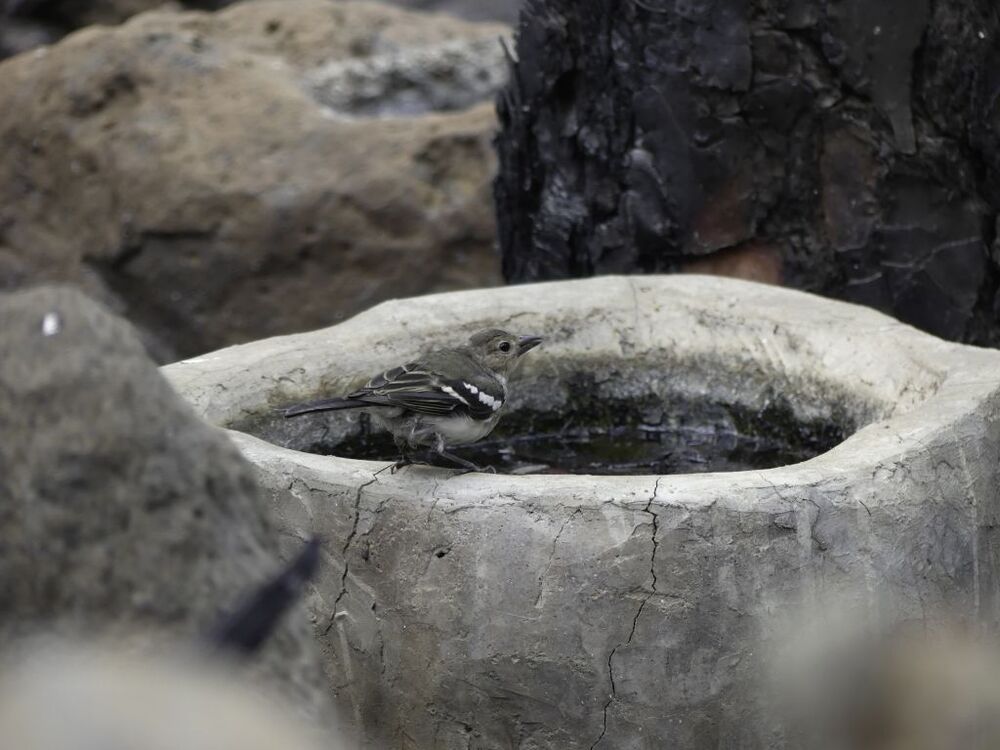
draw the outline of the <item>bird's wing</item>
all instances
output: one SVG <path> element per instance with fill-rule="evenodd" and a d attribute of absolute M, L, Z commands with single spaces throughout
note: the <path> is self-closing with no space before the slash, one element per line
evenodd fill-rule
<path fill-rule="evenodd" d="M 419 362 L 412 362 L 376 375 L 361 389 L 350 394 L 349 398 L 380 405 L 401 407 L 412 411 L 429 415 L 444 416 L 451 414 L 462 414 L 478 420 L 490 418 L 503 404 L 502 394 L 494 388 L 492 393 L 484 388 L 459 380 L 446 378 Z"/>

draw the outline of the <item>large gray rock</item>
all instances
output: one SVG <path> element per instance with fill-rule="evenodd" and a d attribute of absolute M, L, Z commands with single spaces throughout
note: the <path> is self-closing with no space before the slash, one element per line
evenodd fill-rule
<path fill-rule="evenodd" d="M 769 286 L 704 277 L 653 277 L 599 279 L 433 296 L 388 303 L 333 328 L 236 347 L 165 368 L 168 378 L 209 422 L 239 430 L 231 434 L 260 473 L 287 535 L 319 532 L 330 542 L 311 604 L 337 693 L 362 724 L 382 729 L 401 746 L 420 748 L 788 747 L 782 724 L 765 703 L 763 680 L 792 612 L 832 606 L 872 623 L 951 615 L 995 626 L 1000 615 L 1000 353 L 946 343 L 868 309 Z M 363 422 L 345 413 L 303 420 L 274 421 L 271 408 L 324 393 L 342 393 L 365 376 L 480 327 L 497 325 L 549 336 L 524 364 L 505 422 L 529 430 L 543 423 L 596 420 L 613 435 L 623 408 L 641 404 L 636 430 L 656 431 L 677 421 L 693 444 L 717 437 L 719 449 L 742 432 L 783 435 L 789 441 L 823 428 L 847 438 L 819 456 L 796 463 L 746 461 L 744 471 L 694 474 L 491 476 L 424 467 L 388 472 L 386 463 L 294 451 L 313 444 L 340 452 L 363 431 Z"/>
<path fill-rule="evenodd" d="M 0 163 L 0 242 L 16 260 L 20 283 L 69 280 L 124 314 L 143 331 L 152 352 L 163 361 L 262 336 L 330 324 L 387 298 L 498 283 L 490 184 L 495 165 L 490 141 L 496 124 L 491 95 L 504 68 L 498 39 L 508 27 L 407 12 L 378 4 L 321 0 L 254 0 L 214 13 L 152 12 L 115 27 L 90 27 L 45 50 L 0 63 L 0 140 L 5 146 Z M 8 263 L 0 263 L 0 289 L 16 283 L 3 275 Z"/>
<path fill-rule="evenodd" d="M 224 434 L 202 423 L 159 374 L 129 325 L 71 289 L 49 287 L 0 296 L 0 507 L 0 644 L 48 631 L 77 638 L 95 636 L 194 642 L 279 567 L 274 527 L 253 471 Z M 255 672 L 293 697 L 306 712 L 321 713 L 328 707 L 317 651 L 301 608 L 289 614 L 254 666 Z"/>

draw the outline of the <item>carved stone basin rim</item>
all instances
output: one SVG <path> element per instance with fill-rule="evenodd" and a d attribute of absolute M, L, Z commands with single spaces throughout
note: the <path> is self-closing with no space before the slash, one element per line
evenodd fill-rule
<path fill-rule="evenodd" d="M 796 415 L 848 419 L 858 431 L 831 450 L 803 463 L 744 473 L 672 475 L 659 482 L 661 492 L 693 490 L 723 481 L 734 492 L 729 501 L 745 504 L 750 497 L 739 491 L 771 482 L 813 484 L 926 447 L 929 437 L 971 409 L 996 385 L 980 375 L 1000 359 L 998 353 L 943 342 L 868 309 L 779 288 L 712 277 L 670 276 L 666 277 L 618 277 L 436 295 L 386 303 L 333 328 L 236 346 L 169 366 L 164 371 L 204 418 L 222 427 L 244 426 L 282 404 L 352 387 L 361 378 L 413 355 L 421 346 L 451 343 L 480 326 L 501 325 L 546 333 L 547 343 L 521 367 L 521 381 L 551 375 L 553 360 L 579 368 L 640 358 L 656 347 L 675 361 L 694 363 L 679 391 L 703 390 L 697 367 L 719 368 L 724 382 L 727 356 L 743 370 L 734 390 L 759 377 L 784 376 L 779 385 L 792 392 L 801 384 L 808 393 L 791 395 Z M 462 482 L 492 495 L 498 486 L 529 493 L 534 483 L 558 482 L 562 490 L 613 487 L 620 491 L 634 482 L 625 477 L 476 477 Z M 332 470 L 335 465 L 348 472 L 375 473 L 386 463 L 327 457 L 317 459 L 271 444 L 275 458 Z M 398 477 L 404 482 L 445 479 L 438 469 L 414 467 Z M 648 489 L 651 480 L 643 476 L 634 485 Z M 255 438 L 239 435 L 241 445 L 252 445 Z M 748 361 L 760 372 L 745 372 Z M 513 398 L 512 410 L 526 400 Z M 736 400 L 749 394 L 727 393 Z M 386 472 L 381 481 L 396 481 Z"/>

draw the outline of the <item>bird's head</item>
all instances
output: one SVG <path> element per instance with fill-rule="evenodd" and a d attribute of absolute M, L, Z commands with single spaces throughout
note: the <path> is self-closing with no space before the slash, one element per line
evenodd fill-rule
<path fill-rule="evenodd" d="M 499 329 L 488 329 L 476 333 L 470 338 L 467 348 L 472 355 L 486 367 L 505 376 L 513 370 L 521 356 L 542 342 L 541 337 L 529 335 L 515 335 Z"/>

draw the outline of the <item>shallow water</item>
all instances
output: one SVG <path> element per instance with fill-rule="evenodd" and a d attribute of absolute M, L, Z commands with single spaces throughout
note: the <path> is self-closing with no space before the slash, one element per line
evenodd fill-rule
<path fill-rule="evenodd" d="M 756 412 L 728 404 L 707 402 L 663 403 L 645 399 L 641 402 L 602 403 L 600 408 L 566 414 L 520 411 L 506 415 L 494 433 L 479 443 L 454 449 L 453 453 L 480 466 L 490 466 L 502 473 L 577 473 L 610 475 L 633 474 L 670 474 L 763 469 L 800 462 L 825 452 L 846 438 L 850 431 L 840 420 L 797 422 L 788 406 L 777 401 Z M 360 430 L 337 442 L 326 438 L 326 432 L 300 443 L 282 441 L 286 446 L 320 454 L 372 460 L 394 461 L 398 455 L 390 436 L 370 426 L 367 416 L 361 416 Z M 417 454 L 420 461 L 451 468 L 450 462 L 429 454 Z M 304 419 L 321 420 L 330 418 L 317 414 Z"/>

